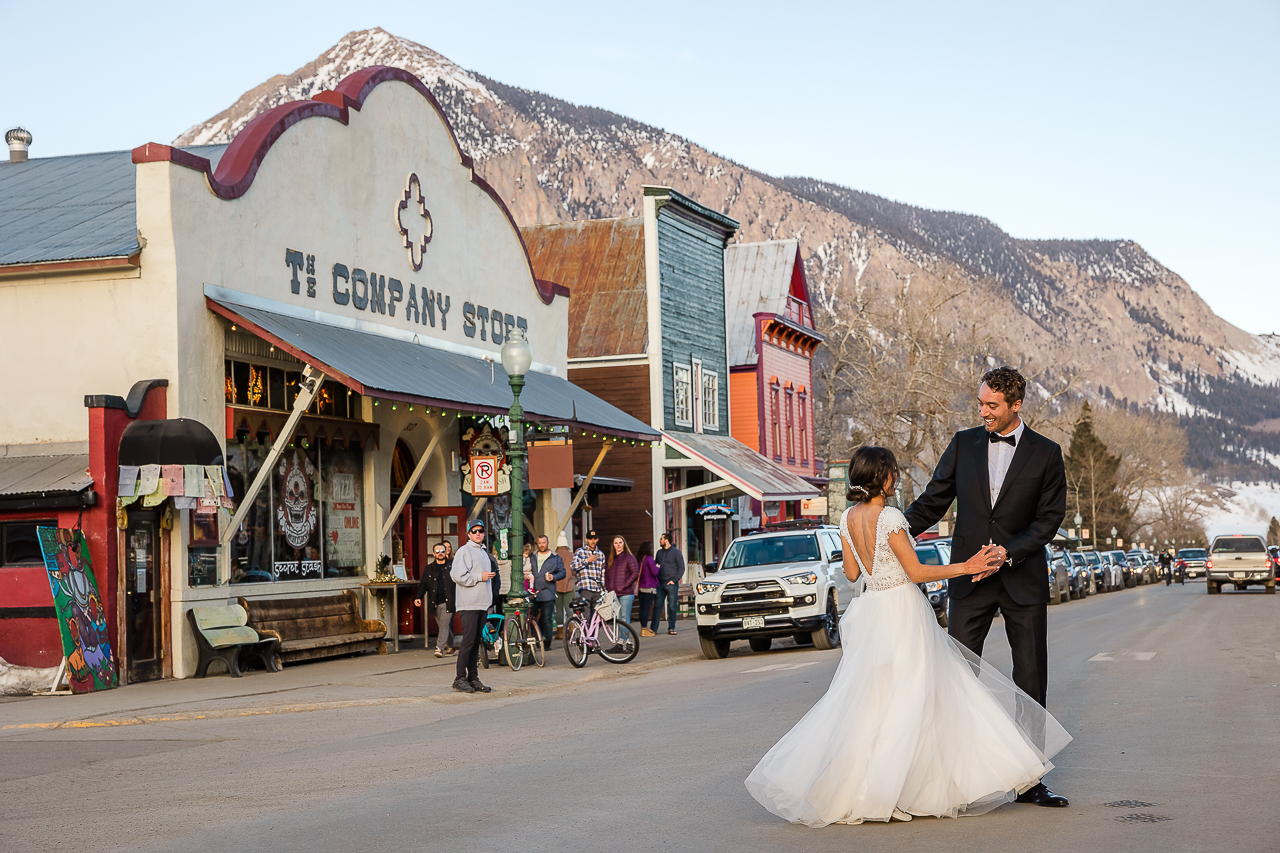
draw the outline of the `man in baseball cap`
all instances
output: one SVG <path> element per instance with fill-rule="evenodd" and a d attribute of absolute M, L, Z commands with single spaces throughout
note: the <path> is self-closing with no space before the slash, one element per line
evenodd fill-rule
<path fill-rule="evenodd" d="M 468 541 L 461 546 L 454 556 L 450 575 L 457 585 L 456 604 L 462 624 L 462 640 L 457 658 L 456 674 L 453 689 L 464 693 L 491 692 L 491 688 L 481 683 L 478 676 L 479 634 L 481 625 L 492 602 L 492 586 L 490 582 L 496 575 L 484 546 L 485 524 L 477 519 L 467 525 Z"/>
<path fill-rule="evenodd" d="M 593 528 L 584 535 L 585 543 L 574 555 L 572 567 L 576 577 L 576 589 L 579 596 L 593 602 L 599 599 L 604 591 L 605 555 L 597 548 L 598 536 Z"/>

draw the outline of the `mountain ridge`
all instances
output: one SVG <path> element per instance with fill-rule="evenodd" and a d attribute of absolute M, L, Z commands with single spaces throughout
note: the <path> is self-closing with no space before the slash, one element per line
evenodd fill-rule
<path fill-rule="evenodd" d="M 184 132 L 174 144 L 226 142 L 255 115 L 285 101 L 309 98 L 373 63 L 403 68 L 421 77 L 439 101 L 476 168 L 504 199 L 520 225 L 637 214 L 645 184 L 665 184 L 742 222 L 738 240 L 799 238 L 811 285 L 824 293 L 889 292 L 903 281 L 936 281 L 958 269 L 973 282 L 993 282 L 991 314 L 1003 325 L 1011 350 L 1062 362 L 1088 362 L 1090 380 L 1084 392 L 1090 399 L 1177 413 L 1190 433 L 1195 465 L 1220 476 L 1280 480 L 1280 435 L 1251 429 L 1280 413 L 1280 347 L 1219 319 L 1186 281 L 1130 240 L 1016 239 L 991 219 L 967 212 L 930 210 L 812 178 L 769 176 L 712 152 L 672 132 L 597 107 L 581 106 L 469 72 L 431 49 L 376 28 L 354 32 L 293 73 L 278 75 L 242 95 L 230 108 Z"/>

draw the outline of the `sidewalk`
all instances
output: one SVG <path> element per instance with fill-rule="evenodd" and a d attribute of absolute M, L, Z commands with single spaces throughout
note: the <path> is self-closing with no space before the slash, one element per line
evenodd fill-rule
<path fill-rule="evenodd" d="M 643 639 L 637 659 L 626 665 L 614 665 L 593 654 L 583 669 L 574 669 L 567 660 L 562 641 L 554 640 L 543 669 L 527 664 L 517 672 L 496 663 L 480 671 L 480 679 L 495 689 L 491 694 L 462 694 L 451 690 L 457 657 L 435 658 L 431 650 L 401 646 L 399 654 L 366 655 L 287 665 L 282 673 L 252 671 L 237 679 L 224 672 L 201 679 L 169 680 L 141 683 L 91 694 L 0 698 L 0 736 L 39 729 L 126 726 L 178 720 L 304 712 L 376 705 L 431 701 L 439 703 L 476 702 L 563 688 L 604 679 L 625 678 L 660 667 L 701 659 L 695 622 L 681 618 L 674 638 L 664 633 Z"/>

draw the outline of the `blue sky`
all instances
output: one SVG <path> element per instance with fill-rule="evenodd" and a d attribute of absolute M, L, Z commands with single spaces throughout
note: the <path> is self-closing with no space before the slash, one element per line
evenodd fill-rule
<path fill-rule="evenodd" d="M 6 48 L 0 124 L 26 126 L 34 135 L 33 157 L 128 148 L 150 141 L 168 142 L 186 128 L 220 111 L 273 74 L 293 72 L 352 30 L 378 26 L 432 48 L 468 68 L 500 81 L 614 111 L 667 129 L 745 165 L 772 174 L 809 175 L 909 203 L 984 215 L 1018 238 L 1131 238 L 1183 277 L 1222 317 L 1251 332 L 1280 332 L 1280 267 L 1271 256 L 1280 241 L 1280 48 L 1280 4 L 1275 2 L 793 3 L 387 3 L 288 2 L 153 6 L 0 1 Z"/>

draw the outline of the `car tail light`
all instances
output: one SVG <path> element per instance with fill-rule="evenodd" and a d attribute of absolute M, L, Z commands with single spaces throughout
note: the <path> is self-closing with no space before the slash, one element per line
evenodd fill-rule
<path fill-rule="evenodd" d="M 1213 567 L 1213 562 L 1211 559 L 1207 559 L 1209 560 L 1206 560 L 1206 569 L 1212 569 Z"/>

